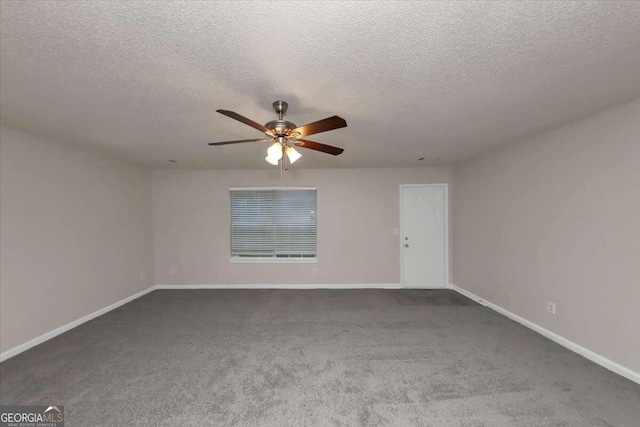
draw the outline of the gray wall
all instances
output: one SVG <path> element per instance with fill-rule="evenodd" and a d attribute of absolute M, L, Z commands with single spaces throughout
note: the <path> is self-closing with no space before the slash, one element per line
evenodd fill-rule
<path fill-rule="evenodd" d="M 399 184 L 404 183 L 448 183 L 451 179 L 451 169 L 423 167 L 399 169 L 330 169 L 302 170 L 293 168 L 281 175 L 279 169 L 257 170 L 212 170 L 190 171 L 166 170 L 153 172 L 153 184 L 156 278 L 158 284 L 367 284 L 400 282 L 400 263 L 399 236 L 392 234 L 399 226 Z M 317 186 L 318 216 L 318 264 L 244 264 L 230 263 L 229 208 L 229 188 L 235 186 Z M 170 274 L 170 267 L 175 268 L 175 275 Z M 317 274 L 313 274 L 313 267 L 317 267 Z"/>
<path fill-rule="evenodd" d="M 151 208 L 151 180 L 148 172 L 88 150 L 64 144 L 41 140 L 3 127 L 0 131 L 0 226 L 1 232 L 0 283 L 0 351 L 5 351 L 147 288 L 153 283 Z M 146 273 L 145 279 L 140 278 L 141 271 Z"/>
<path fill-rule="evenodd" d="M 516 145 L 486 154 L 454 170 L 453 215 L 453 283 L 639 373 L 640 371 L 640 190 L 640 100 L 601 113 L 535 137 Z M 557 313 L 554 317 L 545 311 L 548 299 L 557 304 Z"/>

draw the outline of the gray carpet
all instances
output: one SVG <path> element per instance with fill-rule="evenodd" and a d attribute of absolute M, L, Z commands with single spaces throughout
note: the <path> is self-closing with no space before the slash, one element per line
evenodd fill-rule
<path fill-rule="evenodd" d="M 640 425 L 640 387 L 604 369 L 513 322 L 451 291 L 359 290 L 174 290 L 156 291 L 0 364 L 0 403 L 5 404 L 64 404 L 68 426 L 178 425 L 307 426 L 405 425 L 434 426 L 615 426 L 636 427 Z"/>

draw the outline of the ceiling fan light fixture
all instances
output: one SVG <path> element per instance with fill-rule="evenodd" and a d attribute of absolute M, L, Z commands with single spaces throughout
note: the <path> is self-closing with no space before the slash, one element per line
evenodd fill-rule
<path fill-rule="evenodd" d="M 266 156 L 265 159 L 267 162 L 275 166 L 278 166 L 279 162 L 278 164 L 279 161 L 270 157 L 271 156 Z"/>
<path fill-rule="evenodd" d="M 267 151 L 268 157 L 269 157 L 274 160 L 280 160 L 283 156 L 283 149 L 282 145 L 278 142 L 275 142 Z"/>
<path fill-rule="evenodd" d="M 283 156 L 283 146 L 280 142 L 275 142 L 267 151 L 267 156 L 264 158 L 267 162 L 277 167 L 279 161 Z"/>
<path fill-rule="evenodd" d="M 299 158 L 303 156 L 296 150 L 292 147 L 287 147 L 286 149 L 286 153 L 289 160 L 291 164 L 292 164 L 299 159 Z"/>

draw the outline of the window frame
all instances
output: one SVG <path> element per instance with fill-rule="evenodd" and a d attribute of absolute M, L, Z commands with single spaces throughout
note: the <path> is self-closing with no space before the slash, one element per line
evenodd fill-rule
<path fill-rule="evenodd" d="M 229 263 L 269 264 L 313 264 L 318 263 L 318 211 L 317 187 L 285 186 L 267 186 L 263 187 L 229 187 L 228 209 L 229 217 L 229 252 L 230 250 Z M 231 199 L 233 191 L 275 191 L 289 191 L 312 190 L 316 192 L 316 252 L 315 257 L 302 257 L 298 258 L 294 257 L 248 257 L 233 256 L 232 253 L 233 240 L 232 227 Z"/>

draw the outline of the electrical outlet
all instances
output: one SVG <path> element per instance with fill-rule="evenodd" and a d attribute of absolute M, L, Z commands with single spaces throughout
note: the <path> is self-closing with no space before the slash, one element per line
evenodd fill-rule
<path fill-rule="evenodd" d="M 555 315 L 556 313 L 556 305 L 554 302 L 548 301 L 547 302 L 547 310 L 550 314 Z"/>
<path fill-rule="evenodd" d="M 145 279 L 146 275 L 146 274 L 145 272 L 141 272 L 140 275 L 140 279 Z"/>
<path fill-rule="evenodd" d="M 312 274 L 315 275 L 317 274 L 318 270 L 317 266 L 314 266 L 312 269 Z"/>
<path fill-rule="evenodd" d="M 174 275 L 176 274 L 176 270 L 175 267 L 170 267 L 169 269 L 169 273 L 170 275 Z"/>

